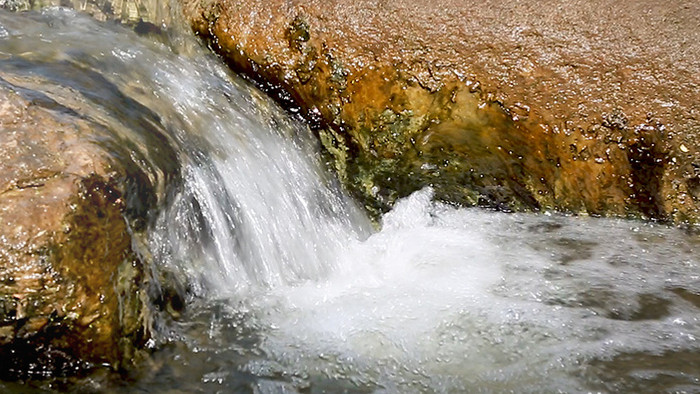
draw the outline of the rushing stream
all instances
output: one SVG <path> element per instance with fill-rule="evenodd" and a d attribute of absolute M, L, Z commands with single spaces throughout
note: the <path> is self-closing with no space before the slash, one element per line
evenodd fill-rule
<path fill-rule="evenodd" d="M 325 166 L 313 134 L 250 86 L 233 75 L 195 39 L 174 31 L 138 33 L 114 22 L 100 22 L 68 9 L 48 8 L 39 13 L 10 13 L 0 10 L 0 76 L 5 82 L 35 90 L 107 126 L 144 156 L 136 162 L 162 181 L 175 171 L 177 187 L 151 221 L 141 252 L 182 286 L 186 307 L 179 318 L 159 325 L 152 356 L 136 374 L 116 377 L 100 374 L 66 382 L 46 381 L 28 382 L 31 387 L 137 392 L 338 392 L 463 392 L 700 391 L 700 238 L 696 231 L 634 221 L 569 217 L 552 214 L 506 214 L 470 208 L 456 208 L 433 201 L 429 187 L 401 201 L 382 219 L 381 230 L 375 231 L 362 211 L 343 193 Z M 20 383 L 0 382 L 0 389 L 22 390 Z M 156 144 L 166 145 L 174 153 L 164 156 Z"/>

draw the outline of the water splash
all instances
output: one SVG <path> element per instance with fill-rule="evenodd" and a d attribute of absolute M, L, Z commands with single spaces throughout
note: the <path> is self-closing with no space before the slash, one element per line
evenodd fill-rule
<path fill-rule="evenodd" d="M 523 214 L 502 214 L 474 209 L 458 209 L 432 202 L 429 188 L 399 202 L 384 218 L 383 229 L 365 241 L 355 243 L 342 258 L 341 269 L 324 281 L 275 289 L 248 305 L 264 335 L 261 346 L 273 361 L 254 365 L 261 374 L 271 368 L 308 376 L 327 376 L 393 392 L 452 391 L 478 390 L 531 392 L 612 389 L 634 382 L 641 366 L 632 366 L 630 376 L 615 376 L 604 382 L 598 374 L 622 355 L 637 354 L 667 355 L 659 359 L 672 360 L 678 348 L 695 354 L 697 364 L 700 352 L 698 306 L 678 296 L 680 288 L 697 294 L 700 284 L 697 236 L 656 224 L 599 219 Z M 698 372 L 665 382 L 654 379 L 679 366 L 649 366 L 647 387 L 681 387 L 683 383 L 694 386 L 700 383 Z"/>

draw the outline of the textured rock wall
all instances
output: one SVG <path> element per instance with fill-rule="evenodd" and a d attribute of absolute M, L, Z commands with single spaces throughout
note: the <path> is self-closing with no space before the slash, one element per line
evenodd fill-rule
<path fill-rule="evenodd" d="M 372 210 L 386 210 L 394 200 L 428 184 L 435 185 L 438 198 L 459 203 L 493 206 L 505 209 L 558 209 L 566 212 L 643 217 L 682 222 L 700 219 L 700 32 L 695 15 L 700 14 L 698 2 L 681 0 L 516 2 L 501 0 L 476 1 L 268 0 L 262 1 L 184 0 L 185 15 L 197 33 L 206 38 L 232 66 L 299 111 L 317 128 L 341 178 Z"/>

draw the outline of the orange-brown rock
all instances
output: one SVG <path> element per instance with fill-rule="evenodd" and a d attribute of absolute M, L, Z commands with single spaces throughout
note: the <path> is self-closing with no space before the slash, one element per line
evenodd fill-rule
<path fill-rule="evenodd" d="M 123 180 L 125 172 L 106 150 L 94 142 L 96 125 L 59 106 L 0 79 L 0 360 L 0 377 L 16 377 L 71 373 L 85 366 L 105 363 L 118 368 L 134 361 L 134 351 L 148 336 L 148 304 L 146 300 L 146 276 L 139 258 L 132 249 L 132 239 L 126 222 Z"/>
<path fill-rule="evenodd" d="M 700 49 L 699 2 L 691 0 L 646 0 L 627 2 L 604 0 L 545 1 L 311 0 L 184 0 L 184 13 L 196 32 L 207 38 L 236 71 L 246 74 L 300 110 L 318 129 L 325 147 L 333 154 L 339 175 L 374 208 L 386 209 L 395 199 L 430 183 L 435 186 L 438 197 L 451 201 L 519 209 L 556 209 L 577 213 L 646 217 L 679 222 L 700 220 Z"/>

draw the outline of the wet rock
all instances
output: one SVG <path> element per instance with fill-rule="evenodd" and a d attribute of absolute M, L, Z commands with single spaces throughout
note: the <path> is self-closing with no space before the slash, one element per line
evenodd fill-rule
<path fill-rule="evenodd" d="M 334 0 L 260 1 L 184 0 L 185 14 L 196 32 L 206 38 L 236 71 L 247 75 L 284 102 L 295 106 L 316 128 L 341 178 L 374 210 L 384 211 L 397 199 L 425 185 L 433 185 L 440 199 L 466 204 L 477 204 L 507 209 L 556 209 L 576 213 L 629 216 L 696 223 L 700 217 L 699 177 L 693 163 L 700 163 L 700 33 L 695 16 L 700 14 L 700 4 L 691 0 L 624 2 L 596 1 L 514 2 L 499 0 L 458 2 Z"/>
<path fill-rule="evenodd" d="M 126 215 L 126 172 L 112 154 L 97 144 L 95 131 L 99 126 L 69 110 L 0 79 L 0 359 L 0 378 L 10 378 L 70 374 L 94 365 L 107 365 L 118 368 L 133 364 L 138 358 L 137 350 L 148 338 L 151 323 L 147 295 L 148 276 L 141 259 L 131 246 L 134 242 Z"/>

